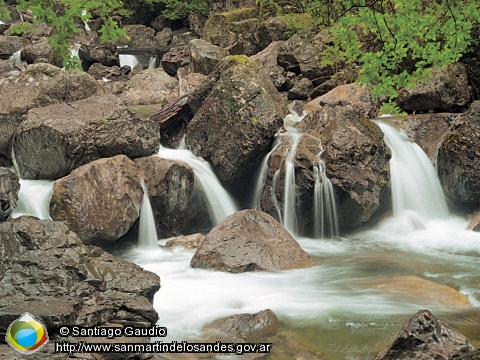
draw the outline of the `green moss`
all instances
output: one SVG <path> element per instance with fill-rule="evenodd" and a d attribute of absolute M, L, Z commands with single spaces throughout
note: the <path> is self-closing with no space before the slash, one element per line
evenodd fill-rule
<path fill-rule="evenodd" d="M 314 25 L 313 19 L 311 15 L 306 13 L 300 14 L 286 14 L 282 16 L 286 23 L 289 30 L 287 30 L 286 35 L 291 36 L 296 33 L 305 28 L 310 27 Z"/>
<path fill-rule="evenodd" d="M 253 116 L 251 119 L 251 121 L 253 125 L 257 125 L 258 124 L 258 120 L 257 117 Z"/>
<path fill-rule="evenodd" d="M 258 18 L 259 13 L 257 7 L 252 7 L 254 8 L 245 8 L 233 9 L 229 11 L 221 13 L 214 15 L 214 17 L 218 15 L 223 17 L 227 20 L 231 22 L 241 21 L 247 19 Z"/>

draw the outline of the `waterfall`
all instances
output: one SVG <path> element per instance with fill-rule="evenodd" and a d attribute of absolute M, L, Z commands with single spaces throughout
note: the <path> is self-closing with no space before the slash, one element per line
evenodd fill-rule
<path fill-rule="evenodd" d="M 157 58 L 152 56 L 152 58 L 151 56 L 148 63 L 148 67 L 149 69 L 153 68 L 156 68 L 157 66 L 156 67 Z"/>
<path fill-rule="evenodd" d="M 81 46 L 81 44 L 75 44 L 70 46 L 70 50 L 72 57 L 76 57 L 79 58 L 79 57 L 78 53 Z"/>
<path fill-rule="evenodd" d="M 21 63 L 21 50 L 18 50 L 18 51 L 11 55 L 9 59 L 9 60 L 14 62 L 15 66 L 16 65 Z"/>
<path fill-rule="evenodd" d="M 429 159 L 421 148 L 415 143 L 411 141 L 403 130 L 398 130 L 392 126 L 382 121 L 376 121 L 383 132 L 385 136 L 385 141 L 391 150 L 392 156 L 390 160 L 391 185 L 392 191 L 393 212 L 395 217 L 409 211 L 418 214 L 427 219 L 443 218 L 447 217 L 449 213 L 445 197 L 435 170 Z"/>
<path fill-rule="evenodd" d="M 298 230 L 297 213 L 297 203 L 295 173 L 295 160 L 296 150 L 301 137 L 301 134 L 297 132 L 294 128 L 288 128 L 286 136 L 290 137 L 292 143 L 287 155 L 285 162 L 285 171 L 284 194 L 284 207 L 282 223 L 287 230 L 292 234 L 296 234 Z"/>
<path fill-rule="evenodd" d="M 20 179 L 20 184 L 19 199 L 16 207 L 13 212 L 12 217 L 15 218 L 24 215 L 34 216 L 42 220 L 52 220 L 49 214 L 49 205 L 53 190 L 54 181 L 46 180 L 28 180 Z"/>
<path fill-rule="evenodd" d="M 120 67 L 127 65 L 128 66 L 132 69 L 136 66 L 139 62 L 136 56 L 134 55 L 123 54 L 119 54 L 119 57 Z"/>
<path fill-rule="evenodd" d="M 141 179 L 141 183 L 143 191 L 144 192 L 142 205 L 140 211 L 139 227 L 138 240 L 138 246 L 144 248 L 154 248 L 158 246 L 158 236 L 156 231 L 155 222 L 148 194 L 147 188 L 143 179 Z"/>
<path fill-rule="evenodd" d="M 214 226 L 222 221 L 230 215 L 238 211 L 237 207 L 233 199 L 223 187 L 215 175 L 209 163 L 203 159 L 194 155 L 191 151 L 185 148 L 184 140 L 183 139 L 178 149 L 170 149 L 160 146 L 160 150 L 157 155 L 158 157 L 170 160 L 174 160 L 183 162 L 189 166 L 194 172 L 195 178 L 202 189 L 204 193 L 208 207 L 210 217 Z"/>

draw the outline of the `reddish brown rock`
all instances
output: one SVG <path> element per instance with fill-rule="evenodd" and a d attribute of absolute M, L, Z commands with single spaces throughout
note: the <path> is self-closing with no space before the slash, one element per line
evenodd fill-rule
<path fill-rule="evenodd" d="M 196 233 L 198 234 L 193 234 L 185 236 L 174 238 L 166 241 L 165 246 L 165 247 L 169 248 L 179 246 L 192 250 L 193 250 L 197 249 L 205 237 L 206 236 L 200 233 Z"/>

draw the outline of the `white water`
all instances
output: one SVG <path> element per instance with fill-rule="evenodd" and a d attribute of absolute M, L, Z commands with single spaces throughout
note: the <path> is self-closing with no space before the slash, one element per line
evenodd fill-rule
<path fill-rule="evenodd" d="M 161 146 L 157 156 L 166 159 L 180 161 L 188 165 L 194 172 L 195 178 L 204 193 L 206 199 L 211 220 L 214 226 L 221 222 L 230 215 L 238 211 L 238 209 L 233 199 L 223 187 L 215 175 L 209 163 L 203 159 L 194 155 L 191 151 L 185 148 L 183 139 L 179 149 L 169 149 Z"/>
<path fill-rule="evenodd" d="M 86 21 L 82 21 L 84 22 L 85 30 L 87 31 L 91 31 L 91 30 L 87 22 Z M 88 13 L 87 12 L 86 10 L 82 10 L 82 16 L 84 16 Z"/>
<path fill-rule="evenodd" d="M 120 67 L 127 65 L 132 69 L 139 63 L 147 65 L 149 69 L 154 68 L 156 68 L 156 57 L 140 56 L 131 55 L 125 54 L 119 54 L 119 57 Z"/>
<path fill-rule="evenodd" d="M 10 56 L 9 60 L 14 62 L 15 66 L 16 65 L 21 63 L 21 50 L 18 50 L 18 51 L 11 55 L 11 58 Z"/>
<path fill-rule="evenodd" d="M 141 183 L 143 191 L 144 192 L 142 205 L 140 211 L 139 227 L 138 240 L 138 246 L 142 248 L 153 248 L 158 247 L 158 236 L 156 231 L 155 222 L 151 205 L 148 194 L 147 188 L 143 179 L 141 179 Z"/>
<path fill-rule="evenodd" d="M 390 168 L 393 208 L 394 216 L 402 216 L 406 212 L 414 212 L 423 218 L 431 219 L 446 218 L 449 214 L 445 197 L 435 170 L 430 161 L 422 149 L 415 143 L 410 140 L 403 130 L 397 130 L 392 126 L 382 121 L 377 121 L 377 123 L 385 135 L 385 141 L 391 150 L 392 156 L 390 160 Z"/>
<path fill-rule="evenodd" d="M 20 179 L 20 184 L 19 199 L 17 205 L 12 214 L 12 218 L 16 218 L 23 215 L 34 216 L 43 220 L 52 220 L 49 214 L 49 205 L 53 190 L 54 181 L 46 180 L 28 180 Z"/>
<path fill-rule="evenodd" d="M 75 44 L 70 46 L 70 50 L 72 57 L 76 57 L 79 58 L 79 57 L 78 53 L 81 46 L 81 44 Z"/>

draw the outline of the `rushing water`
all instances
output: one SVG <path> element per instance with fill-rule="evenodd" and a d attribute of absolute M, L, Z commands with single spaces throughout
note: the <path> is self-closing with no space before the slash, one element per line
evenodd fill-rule
<path fill-rule="evenodd" d="M 208 206 L 209 212 L 213 225 L 220 223 L 224 219 L 238 210 L 234 200 L 223 187 L 215 175 L 209 163 L 203 159 L 194 155 L 191 151 L 185 148 L 183 139 L 179 149 L 171 149 L 161 146 L 157 156 L 166 159 L 180 161 L 188 165 L 194 172 L 195 178 L 199 185 L 203 190 Z"/>
<path fill-rule="evenodd" d="M 139 56 L 126 54 L 119 54 L 119 59 L 120 67 L 127 65 L 132 69 L 139 63 L 147 65 L 149 69 L 152 68 L 156 68 L 156 61 L 157 61 L 156 57 L 143 56 Z"/>
<path fill-rule="evenodd" d="M 44 220 L 51 220 L 49 213 L 49 205 L 53 190 L 54 181 L 46 180 L 28 180 L 20 179 L 20 185 L 19 198 L 17 206 L 13 212 L 12 217 L 15 218 L 24 215 L 34 216 Z"/>
<path fill-rule="evenodd" d="M 21 63 L 21 50 L 18 50 L 18 51 L 11 55 L 11 58 L 10 56 L 9 60 L 14 62 L 15 66 L 16 65 Z"/>
<path fill-rule="evenodd" d="M 312 268 L 267 273 L 257 272 L 234 274 L 189 268 L 189 263 L 194 251 L 179 248 L 168 250 L 162 247 L 152 250 L 134 249 L 122 256 L 161 276 L 162 288 L 155 296 L 154 305 L 160 316 L 159 325 L 168 327 L 168 337 L 162 341 L 202 340 L 202 326 L 219 317 L 242 313 L 251 313 L 270 308 L 276 313 L 282 323 L 276 335 L 267 340 L 273 342 L 273 359 L 277 358 L 279 353 L 303 356 L 304 351 L 328 360 L 355 359 L 373 359 L 379 351 L 389 344 L 405 321 L 418 310 L 427 308 L 437 317 L 463 332 L 476 347 L 480 347 L 480 270 L 480 234 L 467 230 L 467 221 L 454 216 L 444 217 L 442 213 L 421 215 L 422 207 L 417 208 L 407 207 L 372 230 L 359 232 L 344 238 L 331 239 L 309 239 L 296 237 L 300 244 L 317 263 Z M 423 167 L 423 162 L 411 159 L 408 163 L 410 171 L 402 171 L 392 177 L 392 182 L 409 181 L 400 176 L 410 177 L 414 173 L 424 173 L 417 166 Z M 405 226 L 405 215 L 412 222 L 413 226 Z M 429 199 L 429 193 L 421 192 L 419 202 L 424 196 Z M 393 192 L 394 201 L 401 192 Z M 289 344 L 288 338 L 294 338 L 293 345 Z"/>
<path fill-rule="evenodd" d="M 143 191 L 144 192 L 142 205 L 140 211 L 139 225 L 138 242 L 138 247 L 151 249 L 158 246 L 158 236 L 156 231 L 155 222 L 151 205 L 148 194 L 147 188 L 143 179 L 141 179 L 141 183 Z"/>

